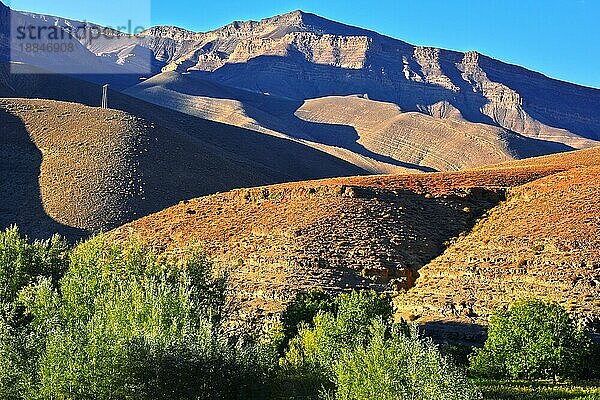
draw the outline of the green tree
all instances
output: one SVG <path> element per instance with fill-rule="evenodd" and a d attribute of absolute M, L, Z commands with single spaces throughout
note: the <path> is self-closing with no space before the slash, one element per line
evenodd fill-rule
<path fill-rule="evenodd" d="M 488 337 L 483 348 L 475 351 L 470 361 L 470 369 L 476 376 L 497 378 L 501 377 L 530 379 L 549 378 L 556 379 L 560 377 L 571 378 L 578 377 L 584 369 L 585 360 L 590 357 L 591 341 L 582 329 L 578 328 L 567 312 L 559 304 L 538 300 L 527 300 L 516 303 L 510 307 L 497 309 L 492 313 L 488 330 Z"/>
<path fill-rule="evenodd" d="M 332 387 L 333 366 L 344 348 L 358 342 L 368 342 L 370 333 L 369 327 L 373 318 L 377 318 L 387 321 L 391 321 L 392 309 L 389 300 L 382 298 L 373 291 L 355 291 L 338 296 L 335 300 L 331 311 L 320 310 L 310 323 L 300 323 L 298 335 L 292 339 L 281 362 L 283 378 L 289 391 L 293 392 L 297 397 L 304 398 L 318 395 L 319 389 Z"/>
<path fill-rule="evenodd" d="M 297 336 L 291 341 L 281 366 L 295 386 L 290 385 L 300 397 L 314 397 L 320 392 L 325 398 L 356 399 L 471 399 L 476 393 L 463 374 L 442 356 L 435 345 L 418 337 L 414 327 L 411 333 L 405 324 L 392 325 L 392 308 L 389 301 L 370 291 L 354 292 L 338 296 L 336 300 L 336 312 L 317 313 L 312 325 L 302 324 Z"/>
<path fill-rule="evenodd" d="M 332 364 L 337 360 L 340 353 L 345 347 L 368 342 L 371 334 L 370 327 L 373 319 L 378 318 L 389 323 L 392 315 L 392 308 L 390 303 L 387 299 L 381 298 L 375 291 L 354 291 L 347 294 L 342 294 L 336 298 L 334 312 L 319 312 L 314 318 L 312 324 L 305 323 L 300 325 L 299 334 L 291 341 L 285 357 L 285 365 L 325 374 L 330 372 Z"/>
<path fill-rule="evenodd" d="M 409 330 L 395 328 L 390 333 L 385 324 L 375 321 L 371 327 L 372 337 L 368 344 L 344 350 L 339 360 L 334 366 L 334 376 L 335 392 L 326 395 L 326 398 L 350 400 L 397 400 L 401 399 L 420 400 L 466 400 L 479 398 L 476 388 L 469 382 L 464 374 L 439 352 L 438 347 L 429 340 L 420 338 L 415 327 Z"/>
<path fill-rule="evenodd" d="M 49 240 L 30 243 L 27 239 L 20 236 L 18 228 L 12 227 L 0 233 L 0 315 L 10 319 L 20 317 L 15 315 L 17 304 L 16 300 L 20 290 L 33 283 L 40 277 L 49 277 L 54 285 L 68 268 L 68 245 L 58 235 Z"/>
<path fill-rule="evenodd" d="M 17 228 L 13 227 L 0 232 L 0 393 L 3 399 L 19 399 L 34 391 L 37 384 L 37 362 L 44 342 L 29 325 L 29 321 L 24 312 L 24 308 L 19 301 L 19 293 L 25 288 L 43 278 L 55 287 L 59 279 L 68 267 L 68 247 L 65 241 L 56 235 L 51 240 L 30 242 L 27 238 L 21 237 Z"/>
<path fill-rule="evenodd" d="M 334 298 L 329 294 L 319 288 L 298 293 L 293 301 L 288 304 L 282 315 L 281 320 L 284 337 L 282 345 L 281 352 L 286 347 L 291 339 L 297 335 L 300 324 L 312 324 L 314 317 L 321 312 L 335 312 L 336 308 Z"/>
<path fill-rule="evenodd" d="M 218 399 L 259 398 L 266 393 L 266 379 L 275 357 L 257 344 L 227 334 L 221 322 L 224 312 L 226 279 L 217 275 L 211 263 L 193 247 L 183 256 L 158 255 L 135 241 L 118 244 L 105 236 L 99 236 L 66 253 L 55 251 L 53 242 L 29 244 L 13 230 L 6 233 L 0 251 L 4 283 L 4 302 L 14 304 L 20 316 L 18 325 L 4 315 L 0 320 L 0 397 L 8 399 L 122 399 Z M 58 278 L 67 265 L 68 269 L 62 278 Z"/>

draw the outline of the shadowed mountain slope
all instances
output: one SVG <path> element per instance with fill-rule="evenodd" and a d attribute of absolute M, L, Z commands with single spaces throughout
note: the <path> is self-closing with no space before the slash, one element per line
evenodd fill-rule
<path fill-rule="evenodd" d="M 2 227 L 27 219 L 33 237 L 46 237 L 59 230 L 44 222 L 49 217 L 57 223 L 78 229 L 64 234 L 74 239 L 92 231 L 111 229 L 141 216 L 164 209 L 182 200 L 235 188 L 331 176 L 363 174 L 364 170 L 325 153 L 296 142 L 205 120 L 159 107 L 113 92 L 111 96 L 111 106 L 125 111 L 107 110 L 70 103 L 46 100 L 0 99 L 0 108 L 4 116 L 2 126 L 3 153 L 7 155 L 2 170 L 2 183 L 7 209 L 2 212 Z M 36 97 L 66 98 L 92 104 L 99 99 L 100 89 L 95 85 L 55 75 L 32 75 L 31 81 L 22 76 L 5 75 L 11 79 L 0 81 L 0 86 L 10 95 L 14 90 Z M 19 192 L 12 191 L 19 181 L 14 174 L 26 173 L 30 188 Z M 24 159 L 32 158 L 31 166 L 22 171 L 10 160 L 20 153 Z M 29 203 L 38 203 L 36 207 L 20 207 L 23 196 L 29 196 Z M 31 217 L 20 218 L 21 214 L 33 213 Z M 37 190 L 34 184 L 40 176 Z"/>
<path fill-rule="evenodd" d="M 543 75 L 472 52 L 464 53 L 428 47 L 420 47 L 364 29 L 348 26 L 300 10 L 259 21 L 235 22 L 210 32 L 191 32 L 177 27 L 155 27 L 136 35 L 114 32 L 92 41 L 82 39 L 76 46 L 81 55 L 74 61 L 87 63 L 89 57 L 97 57 L 90 65 L 102 64 L 112 76 L 86 75 L 88 80 L 111 82 L 116 89 L 134 86 L 138 77 L 152 78 L 128 89 L 128 93 L 151 102 L 205 118 L 251 129 L 266 134 L 293 139 L 343 159 L 373 173 L 399 173 L 408 170 L 455 170 L 526 157 L 595 146 L 600 138 L 600 90 L 554 80 Z M 96 25 L 56 17 L 17 13 L 22 18 L 49 23 L 69 33 L 81 25 L 92 27 Z M 366 108 L 372 120 L 384 120 L 387 115 L 381 103 L 396 107 L 397 116 L 382 126 L 366 125 L 343 117 L 359 114 Z M 150 66 L 147 73 L 134 73 L 145 61 Z M 133 80 L 118 73 L 134 71 Z M 336 98 L 344 98 L 344 105 L 331 103 Z M 64 64 L 64 60 L 50 60 L 49 64 Z M 355 101 L 355 96 L 361 96 L 366 102 Z"/>
<path fill-rule="evenodd" d="M 22 232 L 31 237 L 46 237 L 50 234 L 56 233 L 68 237 L 78 237 L 84 234 L 81 230 L 75 229 L 62 224 L 48 216 L 41 201 L 40 185 L 38 180 L 41 173 L 42 153 L 32 142 L 28 132 L 21 119 L 6 111 L 4 107 L 0 107 L 0 126 L 2 130 L 2 136 L 0 150 L 0 174 L 2 178 L 0 182 L 0 224 L 2 228 L 14 225 L 19 226 Z"/>
<path fill-rule="evenodd" d="M 345 159 L 374 173 L 401 173 L 406 167 L 415 171 L 456 170 L 521 158 L 572 150 L 566 144 L 528 138 L 502 128 L 479 123 L 469 123 L 450 103 L 440 103 L 430 108 L 437 117 L 419 112 L 404 112 L 395 104 L 371 100 L 357 96 L 339 96 L 310 99 L 304 101 L 282 98 L 230 87 L 191 75 L 183 75 L 176 72 L 164 72 L 125 92 L 144 100 L 204 118 L 227 123 L 269 134 L 291 137 Z"/>

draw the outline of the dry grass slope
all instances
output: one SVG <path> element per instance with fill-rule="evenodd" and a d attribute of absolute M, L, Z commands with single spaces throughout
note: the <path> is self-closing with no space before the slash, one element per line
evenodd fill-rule
<path fill-rule="evenodd" d="M 32 237 L 46 237 L 58 231 L 73 239 L 84 237 L 92 231 L 112 229 L 124 223 L 166 208 L 183 200 L 236 188 L 335 176 L 359 175 L 367 172 L 352 164 L 300 143 L 202 119 L 153 105 L 113 91 L 109 97 L 110 110 L 97 109 L 101 91 L 99 86 L 60 75 L 40 75 L 33 67 L 23 66 L 32 74 L 10 75 L 8 64 L 0 64 L 0 91 L 2 95 L 30 97 L 47 100 L 0 98 L 0 115 L 3 131 L 1 186 L 4 201 L 0 215 L 1 227 L 17 223 Z"/>
<path fill-rule="evenodd" d="M 600 160 L 600 148 L 462 172 L 346 178 L 294 183 L 237 191 L 201 198 L 184 203 L 119 228 L 113 234 L 122 239 L 133 235 L 162 249 L 175 250 L 193 242 L 199 242 L 210 255 L 231 269 L 236 295 L 248 312 L 261 311 L 268 314 L 279 311 L 284 303 L 298 290 L 318 286 L 334 290 L 367 287 L 396 294 L 406 308 L 414 307 L 437 286 L 423 286 L 421 282 L 428 282 L 429 263 L 444 252 L 446 242 L 477 227 L 472 235 L 477 233 L 490 217 L 486 217 L 476 224 L 477 219 L 488 210 L 488 215 L 505 215 L 507 203 L 518 209 L 529 204 L 515 199 L 514 194 L 552 182 L 568 182 L 567 177 L 579 170 L 589 172 L 573 181 L 581 183 L 581 192 L 574 190 L 561 193 L 565 198 L 559 208 L 587 206 L 588 217 L 597 222 L 597 210 L 593 208 L 595 191 L 584 186 L 599 185 L 593 178 Z M 542 220 L 544 203 L 530 203 L 530 207 L 538 210 L 537 218 L 551 230 L 552 224 L 560 224 L 559 213 L 552 219 Z M 582 296 L 570 299 L 578 302 L 593 293 L 591 281 L 583 281 Z M 535 230 L 520 230 L 508 213 L 506 218 L 516 229 L 514 235 L 531 235 Z M 550 268 L 548 272 L 549 281 L 567 276 Z M 482 294 L 480 308 L 491 307 L 490 298 Z M 586 226 L 572 222 L 573 235 Z M 590 310 L 600 316 L 600 304 L 590 305 Z M 544 186 L 557 200 L 560 196 L 551 186 Z M 598 261 L 598 254 L 588 251 L 591 262 Z M 509 202 L 502 202 L 506 191 L 511 195 Z M 457 248 L 457 257 L 469 253 Z M 542 280 L 533 275 L 533 280 L 543 287 Z M 515 254 L 524 254 L 522 248 L 515 248 Z M 407 295 L 401 294 L 416 284 Z M 506 291 L 517 290 L 508 285 Z M 571 275 L 581 273 L 573 269 Z"/>
<path fill-rule="evenodd" d="M 416 286 L 405 295 L 398 298 L 397 305 L 410 318 L 439 318 L 485 320 L 491 308 L 529 297 L 540 297 L 557 301 L 589 322 L 599 322 L 600 312 L 600 213 L 598 209 L 598 199 L 600 195 L 600 166 L 574 168 L 530 183 L 511 190 L 507 201 L 495 208 L 467 234 L 459 238 L 440 256 L 420 270 Z"/>
<path fill-rule="evenodd" d="M 106 110 L 69 103 L 44 100 L 0 99 L 0 113 L 6 144 L 2 149 L 2 188 L 4 203 L 0 222 L 3 227 L 16 223 L 23 226 L 24 231 L 34 237 L 47 237 L 56 232 L 62 233 L 73 239 L 81 238 L 92 232 L 112 229 L 127 222 L 163 209 L 186 199 L 239 187 L 249 187 L 266 183 L 296 179 L 314 172 L 302 170 L 302 162 L 323 163 L 325 173 L 334 174 L 336 170 L 345 173 L 360 172 L 322 153 L 306 151 L 302 145 L 288 147 L 285 142 L 253 142 L 250 136 L 248 146 L 255 146 L 255 152 L 281 151 L 275 158 L 289 156 L 289 160 L 278 168 L 266 166 L 255 160 L 238 157 L 199 138 L 193 129 L 189 135 L 183 130 L 166 128 L 164 122 L 154 123 L 122 111 Z M 23 207 L 24 201 L 31 206 Z"/>

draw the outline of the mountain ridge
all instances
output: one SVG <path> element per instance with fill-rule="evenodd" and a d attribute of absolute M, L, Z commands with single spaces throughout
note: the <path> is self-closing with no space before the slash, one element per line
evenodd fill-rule
<path fill-rule="evenodd" d="M 370 99 L 397 104 L 404 111 L 414 111 L 427 114 L 438 103 L 445 102 L 461 112 L 461 117 L 470 122 L 498 126 L 527 137 L 552 141 L 578 148 L 594 146 L 600 137 L 600 122 L 594 110 L 600 106 L 600 90 L 557 80 L 516 65 L 504 63 L 474 51 L 465 53 L 429 47 L 417 46 L 367 30 L 336 23 L 309 13 L 294 12 L 275 17 L 231 24 L 216 30 L 197 34 L 199 42 L 190 49 L 172 53 L 170 59 L 165 59 L 163 72 L 175 72 L 185 75 L 191 74 L 232 87 L 289 99 L 302 100 L 328 96 L 367 95 Z"/>
<path fill-rule="evenodd" d="M 546 74 L 529 69 L 524 65 L 505 62 L 477 50 L 471 50 L 463 52 L 447 48 L 424 45 L 413 45 L 404 40 L 383 34 L 371 29 L 354 26 L 346 23 L 338 22 L 330 18 L 322 17 L 317 14 L 299 9 L 256 20 L 236 20 L 223 26 L 205 31 L 196 31 L 174 25 L 156 25 L 148 28 L 136 35 L 115 31 L 127 36 L 150 36 L 162 33 L 168 38 L 168 31 L 175 31 L 190 36 L 197 36 L 217 33 L 233 29 L 237 29 L 241 26 L 248 26 L 253 27 L 263 24 L 282 22 L 290 22 L 287 27 L 305 28 L 312 33 L 352 36 L 374 36 L 406 45 L 414 48 L 431 49 L 436 49 L 446 52 L 458 54 L 473 54 L 485 57 L 490 60 L 501 62 L 503 65 L 516 68 L 523 72 L 529 73 L 563 83 L 571 84 L 579 87 L 600 90 L 599 88 L 583 85 L 576 82 L 554 78 Z M 21 10 L 13 10 L 0 0 L 0 15 L 7 15 L 9 11 L 13 11 L 32 16 L 42 16 L 76 24 L 86 24 L 91 26 L 102 27 L 102 25 L 88 21 L 80 21 L 76 19 L 52 15 L 47 15 Z M 324 26 L 329 28 L 318 28 Z"/>
<path fill-rule="evenodd" d="M 109 80 L 115 87 L 143 100 L 206 118 L 293 140 L 305 140 L 337 157 L 352 160 L 373 173 L 390 173 L 406 167 L 415 170 L 448 170 L 473 167 L 552 152 L 590 147 L 600 144 L 600 90 L 567 83 L 473 52 L 464 53 L 430 47 L 418 46 L 365 29 L 339 23 L 300 10 L 256 21 L 236 21 L 215 30 L 197 33 L 174 27 L 153 27 L 138 35 L 121 34 L 78 43 L 79 48 L 113 68 L 130 74 L 140 67 L 149 67 L 141 84 L 136 78 L 120 83 L 114 81 L 123 75 L 99 76 L 96 81 Z M 356 121 L 345 122 L 333 110 L 327 115 L 316 115 L 305 103 L 345 96 L 346 114 L 361 113 L 356 107 L 371 107 L 375 121 L 382 102 L 397 106 L 404 118 L 382 130 L 377 142 L 366 143 Z M 54 17 L 37 16 L 70 31 L 78 22 Z M 464 160 L 457 160 L 451 149 L 464 146 Z M 218 85 L 220 93 L 213 90 L 207 95 L 206 85 Z M 373 102 L 352 102 L 356 95 Z M 366 130 L 379 130 L 374 125 Z"/>

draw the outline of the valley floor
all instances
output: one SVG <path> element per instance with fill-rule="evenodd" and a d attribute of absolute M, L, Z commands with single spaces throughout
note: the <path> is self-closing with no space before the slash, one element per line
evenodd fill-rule
<path fill-rule="evenodd" d="M 541 399 L 564 400 L 585 400 L 600 399 L 600 381 L 586 381 L 576 382 L 554 383 L 550 381 L 505 381 L 479 380 L 475 382 L 483 393 L 484 399 L 495 400 L 505 399 L 508 400 L 536 400 Z"/>

